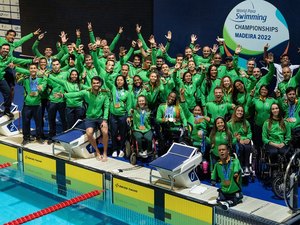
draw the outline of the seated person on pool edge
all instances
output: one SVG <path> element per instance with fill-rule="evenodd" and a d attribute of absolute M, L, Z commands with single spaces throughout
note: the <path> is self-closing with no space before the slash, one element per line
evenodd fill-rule
<path fill-rule="evenodd" d="M 215 165 L 212 173 L 211 182 L 213 186 L 215 185 L 217 180 L 220 179 L 221 188 L 218 189 L 219 195 L 217 199 L 217 203 L 219 203 L 226 209 L 237 204 L 241 202 L 243 197 L 241 187 L 241 168 L 239 160 L 235 158 L 230 157 L 229 153 L 229 149 L 227 145 L 223 144 L 218 146 L 218 150 L 220 159 Z"/>
<path fill-rule="evenodd" d="M 88 105 L 86 113 L 86 118 L 85 123 L 86 129 L 86 133 L 88 140 L 96 151 L 96 159 L 104 162 L 107 161 L 108 137 L 108 127 L 107 123 L 109 111 L 109 99 L 106 93 L 105 94 L 106 90 L 101 89 L 102 83 L 103 85 L 103 81 L 100 77 L 96 76 L 92 78 L 91 83 L 92 87 L 91 90 L 82 90 L 78 92 L 72 92 L 63 94 L 64 97 L 69 98 L 79 97 L 83 98 Z M 100 128 L 102 135 L 102 142 L 104 147 L 103 150 L 103 155 L 101 155 L 96 142 L 95 138 L 93 137 L 94 131 L 98 128 Z"/>

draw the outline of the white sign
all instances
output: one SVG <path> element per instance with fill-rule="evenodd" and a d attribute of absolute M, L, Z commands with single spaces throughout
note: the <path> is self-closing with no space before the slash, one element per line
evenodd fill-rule
<path fill-rule="evenodd" d="M 258 55 L 263 53 L 263 46 L 268 43 L 271 49 L 279 45 L 280 44 L 289 40 L 289 33 L 288 26 L 283 16 L 279 10 L 267 1 L 261 0 L 246 0 L 235 6 L 227 16 L 223 29 L 223 37 L 225 38 L 226 44 L 230 49 L 234 50 L 238 44 L 242 45 L 242 53 L 248 55 Z"/>

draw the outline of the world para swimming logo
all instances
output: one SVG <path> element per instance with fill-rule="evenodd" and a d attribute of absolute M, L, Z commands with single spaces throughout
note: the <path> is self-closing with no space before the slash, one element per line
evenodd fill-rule
<path fill-rule="evenodd" d="M 289 34 L 288 26 L 285 19 L 279 10 L 269 2 L 262 0 L 247 0 L 238 4 L 231 10 L 226 19 L 223 29 L 223 37 L 228 48 L 234 51 L 237 45 L 240 44 L 243 48 L 241 53 L 245 55 L 251 55 L 253 56 L 262 54 L 264 45 L 269 44 L 269 50 L 278 46 L 285 48 L 288 46 Z"/>

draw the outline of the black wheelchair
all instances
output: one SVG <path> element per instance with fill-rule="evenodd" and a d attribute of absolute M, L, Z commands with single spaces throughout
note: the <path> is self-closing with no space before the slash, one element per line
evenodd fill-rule
<path fill-rule="evenodd" d="M 152 151 L 148 152 L 149 151 L 144 152 L 142 155 L 138 145 L 138 144 L 133 134 L 133 131 L 130 129 L 127 140 L 126 139 L 125 146 L 125 150 L 126 156 L 129 160 L 132 165 L 136 165 L 138 159 L 143 161 L 148 160 L 146 161 L 150 162 L 157 158 L 157 142 L 155 136 L 156 135 L 153 135 L 152 140 Z M 143 149 L 146 149 L 146 141 L 143 137 L 142 140 L 142 146 L 139 146 Z"/>
<path fill-rule="evenodd" d="M 260 155 L 258 163 L 259 169 L 259 176 L 262 181 L 263 181 L 264 185 L 273 187 L 272 188 L 272 190 L 276 197 L 281 198 L 279 199 L 284 199 L 284 189 L 285 187 L 284 182 L 284 178 L 287 166 L 290 159 L 290 157 L 294 152 L 294 148 L 290 145 L 289 148 L 286 154 L 278 154 L 277 159 L 277 161 L 272 163 L 268 153 L 265 147 L 261 148 Z"/>

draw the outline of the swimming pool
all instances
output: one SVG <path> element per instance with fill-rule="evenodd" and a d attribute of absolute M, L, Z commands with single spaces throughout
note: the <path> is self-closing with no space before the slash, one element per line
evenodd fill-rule
<path fill-rule="evenodd" d="M 68 196 L 64 196 L 53 194 L 59 192 L 56 185 L 39 180 L 32 177 L 23 175 L 17 171 L 12 171 L 8 169 L 0 170 L 0 196 L 1 202 L 0 225 L 45 208 L 79 195 L 76 191 L 68 191 Z M 109 198 L 102 202 L 99 198 L 95 197 L 72 206 L 68 207 L 28 222 L 27 224 L 41 224 L 45 225 L 50 224 L 70 224 L 79 225 L 83 224 L 94 225 L 114 225 L 139 224 L 144 225 L 148 224 L 159 225 L 167 224 L 166 223 L 114 205 L 109 202 Z M 105 196 L 110 196 L 108 192 Z"/>

